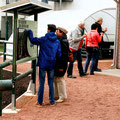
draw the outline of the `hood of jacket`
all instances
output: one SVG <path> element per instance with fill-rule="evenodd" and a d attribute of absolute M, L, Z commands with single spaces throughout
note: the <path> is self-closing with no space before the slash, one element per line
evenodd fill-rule
<path fill-rule="evenodd" d="M 53 32 L 49 32 L 47 33 L 46 33 L 45 37 L 51 41 L 53 41 L 53 42 L 57 40 L 57 35 Z"/>

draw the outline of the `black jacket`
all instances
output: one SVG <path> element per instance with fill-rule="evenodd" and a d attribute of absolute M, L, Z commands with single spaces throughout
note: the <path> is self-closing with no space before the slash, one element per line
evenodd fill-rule
<path fill-rule="evenodd" d="M 98 26 L 98 30 L 99 36 L 101 32 L 104 33 L 104 31 L 102 31 L 102 28 L 100 24 L 96 22 L 94 23 Z"/>
<path fill-rule="evenodd" d="M 68 36 L 64 35 L 59 39 L 61 46 L 61 51 L 62 55 L 60 59 L 57 59 L 55 69 L 55 76 L 60 77 L 64 76 L 65 73 L 67 68 L 68 57 L 69 45 L 67 38 L 67 37 Z"/>
<path fill-rule="evenodd" d="M 101 25 L 97 22 L 94 23 L 98 26 L 98 32 L 100 36 L 100 33 L 104 33 L 104 31 L 102 29 Z M 102 39 L 100 43 L 99 42 L 99 47 L 102 47 L 103 43 L 104 45 L 103 36 Z"/>

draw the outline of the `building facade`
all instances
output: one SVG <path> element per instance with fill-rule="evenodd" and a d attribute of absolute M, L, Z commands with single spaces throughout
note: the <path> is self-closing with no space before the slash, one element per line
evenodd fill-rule
<path fill-rule="evenodd" d="M 8 27 L 8 38 L 9 38 L 12 33 L 13 27 L 13 14 L 11 14 L 7 13 L 7 21 L 9 22 L 6 22 L 6 13 L 0 11 L 0 39 L 5 39 L 6 37 L 6 27 Z M 7 4 L 14 3 L 12 2 L 21 1 L 19 0 L 0 0 L 0 7 L 3 6 L 5 6 Z M 42 2 L 48 3 L 48 0 L 38 0 Z M 51 2 L 50 0 L 49 5 L 50 3 L 53 7 L 54 6 L 54 2 Z M 23 16 L 19 15 L 20 18 L 25 18 L 25 16 Z M 8 26 L 7 25 L 8 23 Z"/>

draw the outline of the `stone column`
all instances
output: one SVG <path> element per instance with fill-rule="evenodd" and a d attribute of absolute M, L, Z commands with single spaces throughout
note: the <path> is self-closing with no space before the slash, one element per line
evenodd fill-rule
<path fill-rule="evenodd" d="M 117 9 L 116 22 L 116 31 L 115 38 L 115 42 L 114 45 L 115 43 L 114 54 L 114 60 L 115 68 L 120 69 L 120 0 L 115 0 L 115 1 L 117 4 Z"/>

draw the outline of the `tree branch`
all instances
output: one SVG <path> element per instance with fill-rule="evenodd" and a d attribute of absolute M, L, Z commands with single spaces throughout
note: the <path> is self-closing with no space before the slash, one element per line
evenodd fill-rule
<path fill-rule="evenodd" d="M 118 4 L 120 4 L 120 0 L 113 0 Z"/>

